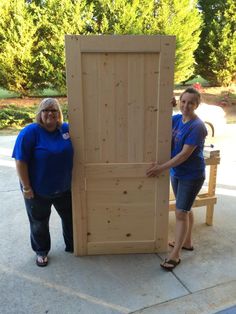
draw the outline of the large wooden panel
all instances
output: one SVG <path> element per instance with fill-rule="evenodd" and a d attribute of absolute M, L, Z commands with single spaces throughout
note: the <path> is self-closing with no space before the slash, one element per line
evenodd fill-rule
<path fill-rule="evenodd" d="M 82 63 L 83 67 L 82 72 L 84 107 L 85 155 L 86 162 L 139 162 L 155 160 L 156 152 L 157 97 L 157 91 L 159 58 L 159 54 L 127 53 L 86 53 L 82 53 Z"/>
<path fill-rule="evenodd" d="M 75 255 L 110 253 L 151 252 L 164 251 L 167 245 L 169 186 L 168 174 L 164 174 L 158 178 L 152 179 L 146 177 L 146 170 L 153 161 L 163 161 L 169 158 L 170 150 L 171 113 L 172 109 L 170 104 L 173 88 L 174 46 L 175 42 L 173 37 L 163 36 L 66 36 L 66 54 L 69 115 L 71 134 L 75 152 L 73 180 L 73 208 L 75 247 Z"/>

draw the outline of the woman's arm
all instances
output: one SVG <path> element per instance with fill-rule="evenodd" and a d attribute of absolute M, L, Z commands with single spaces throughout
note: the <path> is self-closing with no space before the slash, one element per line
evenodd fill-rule
<path fill-rule="evenodd" d="M 23 188 L 22 190 L 25 198 L 30 198 L 34 197 L 34 194 L 32 189 L 31 186 L 29 178 L 28 167 L 27 163 L 23 161 L 19 160 L 15 160 L 16 162 L 16 167 L 19 178 Z"/>
<path fill-rule="evenodd" d="M 154 164 L 148 169 L 146 174 L 150 177 L 154 177 L 159 175 L 164 171 L 173 167 L 175 167 L 181 164 L 188 159 L 193 152 L 197 146 L 189 145 L 185 144 L 182 149 L 181 152 L 171 159 L 164 163 L 159 165 L 158 164 Z"/>

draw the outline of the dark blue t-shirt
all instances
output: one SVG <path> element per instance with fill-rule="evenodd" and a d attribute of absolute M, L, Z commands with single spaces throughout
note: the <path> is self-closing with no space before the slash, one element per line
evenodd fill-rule
<path fill-rule="evenodd" d="M 207 134 L 206 128 L 202 120 L 197 117 L 183 124 L 182 118 L 182 114 L 178 114 L 172 117 L 172 143 L 171 158 L 175 157 L 182 149 L 185 144 L 196 146 L 194 151 L 186 161 L 176 167 L 171 168 L 170 174 L 175 177 L 182 179 L 199 179 L 205 177 L 205 163 L 203 155 L 203 151 L 205 138 Z"/>
<path fill-rule="evenodd" d="M 44 196 L 54 196 L 71 189 L 71 183 L 73 159 L 73 149 L 69 134 L 69 127 L 67 123 L 63 123 L 60 129 L 50 132 L 45 129 L 35 122 L 23 128 L 17 137 L 12 156 L 17 160 L 25 161 L 28 165 L 29 175 L 31 185 L 35 193 Z"/>

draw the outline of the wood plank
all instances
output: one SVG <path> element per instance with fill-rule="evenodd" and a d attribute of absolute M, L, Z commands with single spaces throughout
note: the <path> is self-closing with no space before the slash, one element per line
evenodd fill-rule
<path fill-rule="evenodd" d="M 216 165 L 220 164 L 220 158 L 218 157 L 214 157 L 210 158 L 205 158 L 205 161 L 206 165 Z"/>
<path fill-rule="evenodd" d="M 158 101 L 158 93 L 159 65 L 160 61 L 159 58 L 159 54 L 155 53 L 151 54 L 145 54 L 144 58 L 145 65 L 144 82 L 144 94 L 145 92 L 144 101 L 144 151 L 143 162 L 152 162 L 156 160 L 156 154 L 157 144 L 156 140 L 157 132 L 157 124 L 158 104 L 157 99 Z"/>
<path fill-rule="evenodd" d="M 171 123 L 172 107 L 170 103 L 173 95 L 174 67 L 175 39 L 174 37 L 161 37 L 160 69 L 158 89 L 158 104 L 157 127 L 157 143 L 156 160 L 158 163 L 162 163 L 170 159 L 171 139 Z M 164 251 L 167 249 L 168 241 L 168 233 L 165 229 L 167 228 L 168 224 L 169 215 L 166 215 L 169 207 L 169 172 L 165 172 L 160 176 L 159 183 L 156 193 L 156 243 L 158 251 Z"/>
<path fill-rule="evenodd" d="M 220 156 L 220 150 L 216 150 L 211 148 L 206 148 L 205 146 L 204 149 L 203 154 L 205 158 L 218 157 Z"/>
<path fill-rule="evenodd" d="M 114 55 L 112 54 L 104 53 L 99 55 L 99 76 L 98 81 L 99 87 L 98 98 L 99 96 L 100 119 L 101 136 L 100 140 L 101 154 L 101 158 L 100 162 L 116 162 L 115 154 L 116 150 L 115 149 L 115 127 L 114 129 L 115 121 L 115 115 L 114 92 Z M 93 119 L 98 119 L 95 115 Z"/>
<path fill-rule="evenodd" d="M 205 206 L 212 205 L 216 204 L 217 200 L 217 197 L 215 196 L 207 196 L 203 198 L 198 197 L 196 198 L 194 203 L 192 207 L 194 208 L 196 207 L 200 207 Z M 176 204 L 175 200 L 173 200 L 169 202 L 169 210 L 171 211 L 176 209 L 175 204 L 176 206 Z"/>
<path fill-rule="evenodd" d="M 87 191 L 87 205 L 88 207 L 92 206 L 96 206 L 96 204 L 103 204 L 108 206 L 114 204 L 114 205 L 121 204 L 132 204 L 135 206 L 139 204 L 141 201 L 141 204 L 148 204 L 154 200 L 155 200 L 154 189 L 150 190 L 143 191 L 139 190 L 135 191 L 133 190 L 109 191 Z"/>
<path fill-rule="evenodd" d="M 144 95 L 144 54 L 129 54 L 128 57 L 128 106 L 128 162 L 143 162 L 143 155 L 144 133 Z"/>
<path fill-rule="evenodd" d="M 149 180 L 151 179 L 146 177 L 144 178 L 100 178 L 94 177 L 91 179 L 87 178 L 86 183 L 86 190 L 89 191 L 122 191 L 133 190 L 140 191 L 155 190 L 155 185 L 153 184 L 153 180 Z"/>
<path fill-rule="evenodd" d="M 209 180 L 208 187 L 208 191 L 209 195 L 215 195 L 216 184 L 217 170 L 217 165 L 215 165 L 211 164 L 210 167 Z"/>
<path fill-rule="evenodd" d="M 96 163 L 92 164 L 85 164 L 85 169 L 86 177 L 89 178 L 95 177 L 104 178 L 135 178 L 146 177 L 146 173 L 147 169 L 151 166 L 151 163 L 106 163 L 101 163 L 97 164 Z M 156 179 L 150 178 L 148 179 L 150 180 L 154 180 Z"/>
<path fill-rule="evenodd" d="M 214 207 L 214 204 L 207 204 L 206 217 L 206 224 L 210 226 L 214 225 L 213 224 Z"/>
<path fill-rule="evenodd" d="M 122 36 L 117 35 L 113 36 L 105 35 L 100 36 L 94 35 L 96 36 L 90 35 L 91 36 L 72 35 L 75 39 L 80 41 L 81 51 L 84 52 L 120 52 L 124 53 L 137 52 L 141 52 L 145 53 L 150 52 L 159 52 L 161 48 L 161 41 L 160 43 L 161 36 L 130 35 Z M 171 35 L 170 38 L 174 38 Z M 164 37 L 169 37 L 168 35 Z"/>
<path fill-rule="evenodd" d="M 128 161 L 128 105 L 127 107 L 128 99 L 128 58 L 127 54 L 121 53 L 116 53 L 114 57 L 115 75 L 114 102 L 115 100 L 115 126 L 116 134 L 115 143 L 116 159 L 115 161 L 120 163 Z"/>
<path fill-rule="evenodd" d="M 88 254 L 94 255 L 103 254 L 118 254 L 139 253 L 145 253 L 156 252 L 155 246 L 155 242 L 153 241 L 139 241 L 135 242 L 133 241 L 129 242 L 119 241 L 115 242 L 113 241 L 111 242 L 94 242 L 88 243 Z"/>
<path fill-rule="evenodd" d="M 72 196 L 73 218 L 74 248 L 75 255 L 83 255 L 87 254 L 87 217 L 86 204 L 85 185 L 84 166 L 83 166 L 85 157 L 84 153 L 85 149 L 84 138 L 84 119 L 82 102 L 83 98 L 83 93 L 81 69 L 82 68 L 80 51 L 77 38 L 69 36 L 65 36 L 66 58 L 67 83 L 68 91 L 69 114 L 70 126 L 70 133 L 74 150 L 74 161 L 72 183 Z M 79 120 L 79 126 L 76 125 Z"/>
<path fill-rule="evenodd" d="M 82 56 L 82 66 L 83 94 L 83 100 L 82 100 L 84 111 L 84 121 L 85 143 L 85 162 L 99 162 L 101 159 L 100 134 L 100 112 L 98 100 L 98 84 L 99 80 L 98 69 L 98 62 L 99 54 L 95 54 L 84 53 Z"/>
<path fill-rule="evenodd" d="M 153 204 L 125 204 L 119 203 L 115 204 L 99 204 L 90 208 L 90 205 L 88 208 L 88 215 L 89 219 L 88 230 L 88 242 L 101 241 L 114 241 L 118 240 L 122 241 L 135 240 L 135 241 L 142 240 L 154 240 L 154 229 L 155 225 L 153 218 L 154 213 L 154 209 Z"/>

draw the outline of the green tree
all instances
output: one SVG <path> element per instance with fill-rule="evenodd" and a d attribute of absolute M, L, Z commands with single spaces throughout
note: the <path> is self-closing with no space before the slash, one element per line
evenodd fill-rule
<path fill-rule="evenodd" d="M 210 81 L 212 85 L 229 85 L 236 80 L 236 4 L 234 0 L 207 0 L 209 1 L 199 0 L 200 9 L 203 13 L 204 25 L 201 37 L 199 48 L 196 52 L 197 72 L 205 78 Z"/>
<path fill-rule="evenodd" d="M 178 83 L 188 79 L 194 72 L 194 66 L 195 60 L 194 53 L 198 46 L 201 31 L 202 19 L 199 10 L 197 9 L 195 0 L 160 0 L 156 2 L 156 6 L 155 13 L 157 21 L 157 32 L 161 34 L 170 35 L 176 35 L 176 50 L 175 73 L 175 82 Z"/>
<path fill-rule="evenodd" d="M 28 81 L 28 76 L 32 68 L 32 59 L 31 52 L 34 45 L 34 37 L 36 29 L 31 18 L 28 14 L 26 5 L 24 0 L 11 1 L 7 0 L 1 0 L 0 9 L 0 17 L 1 15 L 0 24 L 0 85 L 5 88 L 10 90 L 19 92 L 23 94 L 27 93 L 27 90 L 32 89 L 32 82 Z"/>
<path fill-rule="evenodd" d="M 63 93 L 65 93 L 66 84 L 65 83 L 65 64 L 64 41 L 65 34 L 83 34 L 87 32 L 87 22 L 92 19 L 92 14 L 91 7 L 86 5 L 86 1 L 84 0 L 79 1 L 63 0 L 46 0 L 44 1 L 31 1 L 29 9 L 34 18 L 34 22 L 37 26 L 37 30 L 35 36 L 35 45 L 32 51 L 33 58 L 33 62 L 32 66 L 34 70 L 31 74 L 30 80 L 34 83 L 35 88 L 54 87 Z"/>
<path fill-rule="evenodd" d="M 92 31 L 95 33 L 106 34 L 151 34 L 176 35 L 176 51 L 175 74 L 175 81 L 180 82 L 190 77 L 194 71 L 194 52 L 198 45 L 200 39 L 201 15 L 196 6 L 196 0 L 152 0 L 154 1 L 146 0 L 87 0 L 94 5 L 94 19 L 96 22 Z"/>
<path fill-rule="evenodd" d="M 32 89 L 41 89 L 47 87 L 53 87 L 64 93 L 66 89 L 65 76 L 65 64 L 64 41 L 65 34 L 86 34 L 88 27 L 92 22 L 92 6 L 87 5 L 86 0 L 33 0 L 29 1 L 21 0 L 1 0 L 0 9 L 0 86 L 27 96 Z"/>
<path fill-rule="evenodd" d="M 144 34 L 148 33 L 150 19 L 153 20 L 153 6 L 154 2 L 149 0 L 88 0 L 87 2 L 93 5 L 94 9 L 94 14 L 93 19 L 95 22 L 91 31 L 96 34 Z"/>
<path fill-rule="evenodd" d="M 176 82 L 183 81 L 192 74 L 194 61 L 193 54 L 198 45 L 201 22 L 201 15 L 196 7 L 196 0 L 65 0 L 1 0 L 0 13 L 2 18 L 0 22 L 0 85 L 9 89 L 26 94 L 31 88 L 38 88 L 53 87 L 65 93 L 65 69 L 64 34 L 156 34 L 175 35 L 177 40 L 176 47 L 176 59 L 175 78 Z"/>

